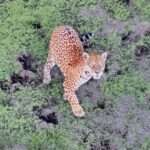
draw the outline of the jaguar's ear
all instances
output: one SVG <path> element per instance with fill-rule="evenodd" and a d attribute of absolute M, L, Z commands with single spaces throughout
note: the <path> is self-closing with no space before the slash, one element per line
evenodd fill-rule
<path fill-rule="evenodd" d="M 101 58 L 105 61 L 106 61 L 108 53 L 106 52 L 105 52 L 101 54 Z"/>
<path fill-rule="evenodd" d="M 88 60 L 89 58 L 89 54 L 85 52 L 83 52 L 83 55 L 82 55 L 84 59 L 84 60 Z"/>

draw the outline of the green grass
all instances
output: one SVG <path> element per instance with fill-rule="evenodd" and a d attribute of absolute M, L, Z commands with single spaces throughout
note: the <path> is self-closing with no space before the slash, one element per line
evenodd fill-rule
<path fill-rule="evenodd" d="M 149 12 L 150 8 L 150 4 L 148 0 L 137 0 L 133 2 L 134 9 L 135 9 L 138 15 L 141 15 L 141 18 L 146 19 L 148 21 L 150 21 L 150 10 Z"/>
<path fill-rule="evenodd" d="M 128 10 L 126 5 L 122 2 L 118 0 L 104 0 L 100 1 L 104 7 L 108 12 L 110 15 L 119 20 L 122 20 L 123 21 L 128 19 L 130 15 L 130 14 L 129 10 Z"/>
<path fill-rule="evenodd" d="M 150 91 L 150 84 L 144 81 L 142 77 L 138 74 L 140 73 L 127 73 L 129 74 L 125 74 L 115 77 L 104 83 L 103 88 L 103 90 L 104 94 L 112 99 L 116 100 L 116 98 L 120 98 L 118 97 L 125 95 L 130 95 L 136 97 L 138 102 L 142 103 L 146 95 L 146 93 L 149 93 Z"/>
<path fill-rule="evenodd" d="M 63 128 L 55 127 L 57 128 L 53 127 L 44 130 L 36 129 L 35 122 L 35 118 L 27 117 L 20 115 L 18 116 L 17 112 L 16 112 L 10 107 L 0 107 L 0 133 L 0 149 L 4 149 L 6 145 L 10 147 L 17 143 L 26 145 L 29 150 L 38 149 L 48 149 L 46 150 L 54 149 L 71 150 L 69 149 L 78 150 L 82 150 L 83 146 L 78 144 L 74 142 L 72 137 L 67 131 L 62 129 Z"/>
<path fill-rule="evenodd" d="M 82 33 L 85 32 L 97 32 L 102 29 L 103 21 L 106 19 L 98 16 L 92 17 L 82 16 L 80 13 L 83 8 L 89 9 L 91 8 L 95 8 L 99 5 L 106 10 L 108 16 L 119 21 L 128 21 L 133 14 L 132 11 L 136 10 L 136 14 L 146 21 L 150 19 L 149 6 L 148 1 L 144 0 L 140 0 L 134 1 L 132 10 L 130 9 L 123 3 L 117 0 L 113 1 L 113 0 L 67 0 L 69 1 L 61 0 L 1 0 L 0 3 L 0 80 L 8 79 L 13 72 L 17 72 L 20 70 L 20 66 L 17 60 L 17 56 L 22 52 L 30 52 L 33 56 L 37 57 L 40 63 L 44 63 L 46 59 L 48 51 L 48 44 L 50 37 L 50 35 L 54 27 L 58 25 L 67 24 L 72 26 Z M 76 150 L 89 149 L 91 143 L 83 143 L 82 139 L 82 135 L 79 134 L 75 128 L 82 130 L 86 130 L 90 121 L 90 118 L 86 119 L 77 119 L 73 117 L 68 104 L 63 101 L 63 90 L 59 81 L 53 80 L 49 86 L 45 87 L 39 87 L 23 86 L 17 91 L 15 93 L 9 94 L 0 89 L 0 150 L 6 149 L 6 146 L 11 147 L 16 144 L 25 144 L 29 150 L 39 149 L 50 150 Z M 131 95 L 137 98 L 138 102 L 143 102 L 146 93 L 149 93 L 150 89 L 150 84 L 145 81 L 133 68 L 134 55 L 134 51 L 137 45 L 145 45 L 149 48 L 149 36 L 144 37 L 136 42 L 131 44 L 126 47 L 122 47 L 121 36 L 117 33 L 113 32 L 113 33 L 104 37 L 102 36 L 96 35 L 92 38 L 93 48 L 103 49 L 110 52 L 119 64 L 123 73 L 119 76 L 110 78 L 110 79 L 102 84 L 102 91 L 106 97 L 110 97 L 113 99 L 112 104 L 115 103 L 118 98 L 123 95 Z M 40 120 L 34 115 L 32 110 L 33 106 L 38 106 L 47 105 L 47 100 L 51 97 L 55 97 L 54 105 L 59 117 L 63 116 L 58 125 L 56 126 L 51 126 L 47 129 L 41 129 L 37 127 L 37 124 Z M 150 145 L 147 139 L 142 146 L 143 150 L 147 150 L 146 148 Z M 40 24 L 41 28 L 35 28 L 33 24 Z M 109 61 L 108 65 L 112 65 L 112 61 Z M 83 102 L 84 107 L 87 102 Z M 87 105 L 90 109 L 90 104 Z M 95 137 L 92 137 L 92 142 Z"/>

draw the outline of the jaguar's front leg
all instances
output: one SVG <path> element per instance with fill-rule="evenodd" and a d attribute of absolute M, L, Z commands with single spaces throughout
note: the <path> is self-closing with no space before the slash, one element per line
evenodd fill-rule
<path fill-rule="evenodd" d="M 64 97 L 69 103 L 71 107 L 73 114 L 77 117 L 82 117 L 86 114 L 85 113 L 83 109 L 79 103 L 78 99 L 75 93 L 75 87 L 74 87 L 72 82 L 69 81 L 69 79 L 65 78 L 64 85 L 63 83 L 64 89 Z"/>

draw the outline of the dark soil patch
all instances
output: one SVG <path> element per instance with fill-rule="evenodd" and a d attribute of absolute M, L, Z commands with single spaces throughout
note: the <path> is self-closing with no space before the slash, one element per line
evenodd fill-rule
<path fill-rule="evenodd" d="M 16 91 L 20 89 L 19 88 L 21 87 L 21 84 L 18 82 L 16 82 L 12 83 L 6 80 L 2 80 L 1 82 L 0 80 L 0 89 L 7 93 L 11 93 Z"/>
<path fill-rule="evenodd" d="M 37 84 L 37 80 L 40 80 L 36 74 L 31 71 L 27 70 L 24 70 L 20 71 L 17 75 L 15 72 L 12 76 L 11 74 L 11 84 L 18 83 L 22 84 L 23 86 Z"/>
<path fill-rule="evenodd" d="M 51 123 L 55 125 L 59 124 L 58 123 L 58 120 L 55 112 L 50 109 L 51 108 L 45 107 L 41 107 L 41 108 L 38 106 L 34 106 L 33 108 L 33 112 L 35 112 L 35 113 L 38 117 L 39 119 L 47 123 Z"/>
<path fill-rule="evenodd" d="M 140 45 L 136 47 L 135 52 L 135 56 L 139 57 L 137 58 L 144 56 L 146 56 L 150 54 L 150 48 L 147 47 L 143 45 Z"/>
<path fill-rule="evenodd" d="M 1 80 L 0 83 L 0 88 L 4 91 L 9 91 L 10 90 L 9 83 L 9 82 L 5 80 Z"/>
<path fill-rule="evenodd" d="M 89 150 L 113 150 L 110 145 L 110 144 L 109 140 L 104 140 L 99 143 L 97 143 L 91 144 L 91 149 Z"/>
<path fill-rule="evenodd" d="M 97 108 L 104 109 L 105 109 L 106 105 L 104 100 L 103 102 L 98 102 L 97 104 Z"/>
<path fill-rule="evenodd" d="M 46 33 L 44 29 L 43 28 L 42 23 L 41 25 L 40 21 L 36 21 L 32 23 L 33 30 L 34 28 L 37 34 L 40 38 L 45 38 L 46 37 Z"/>
<path fill-rule="evenodd" d="M 121 40 L 124 41 L 128 40 L 129 36 L 130 36 L 131 32 L 129 32 L 127 33 L 122 35 L 122 36 Z"/>
<path fill-rule="evenodd" d="M 33 58 L 33 56 L 29 53 L 23 53 L 19 55 L 17 59 L 21 64 L 23 69 L 25 70 L 29 70 L 33 72 L 36 72 L 37 70 L 37 66 L 35 58 Z"/>
<path fill-rule="evenodd" d="M 23 84 L 23 80 L 24 82 L 23 77 L 22 78 L 19 74 L 13 73 L 10 78 L 11 78 L 11 84 L 18 83 L 18 82 L 22 84 Z M 25 80 L 27 80 L 26 78 Z"/>
<path fill-rule="evenodd" d="M 57 120 L 55 112 L 45 115 L 40 115 L 39 118 L 40 119 L 46 122 L 47 123 L 49 123 L 58 124 L 58 120 Z"/>
<path fill-rule="evenodd" d="M 133 33 L 134 32 L 130 31 L 126 33 L 123 33 L 121 36 L 122 45 L 123 44 L 124 45 L 128 44 L 131 40 L 131 37 Z M 136 38 L 137 40 L 137 37 Z"/>
<path fill-rule="evenodd" d="M 36 86 L 40 84 L 41 82 L 41 80 L 38 75 L 37 76 L 34 72 L 27 70 L 23 70 L 18 73 L 13 73 L 10 77 L 10 87 L 12 87 L 12 85 L 16 85 L 18 83 L 23 86 Z"/>
<path fill-rule="evenodd" d="M 129 6 L 130 5 L 130 1 L 132 0 L 122 0 L 123 3 Z"/>
<path fill-rule="evenodd" d="M 21 86 L 35 85 L 34 86 L 39 84 L 40 81 L 39 80 L 33 72 L 26 70 L 24 70 L 18 73 L 14 73 L 10 76 L 10 80 L 8 81 L 9 80 L 0 81 L 0 88 L 4 91 L 8 93 L 11 93 L 16 91 L 20 89 Z"/>
<path fill-rule="evenodd" d="M 150 36 L 150 28 L 145 32 L 145 36 Z"/>
<path fill-rule="evenodd" d="M 41 23 L 38 21 L 36 21 L 32 23 L 33 28 L 36 29 L 41 29 L 42 27 Z"/>
<path fill-rule="evenodd" d="M 143 74 L 144 79 L 149 82 L 150 80 L 150 68 L 149 70 L 150 62 L 150 48 L 148 46 L 142 45 L 138 45 L 135 50 L 135 66 L 138 71 L 142 73 L 140 74 Z"/>
<path fill-rule="evenodd" d="M 107 63 L 106 63 L 104 72 L 107 73 L 109 72 L 108 65 Z"/>

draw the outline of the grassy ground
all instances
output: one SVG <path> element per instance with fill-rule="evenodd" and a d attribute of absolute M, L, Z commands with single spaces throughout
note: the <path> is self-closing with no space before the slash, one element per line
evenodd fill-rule
<path fill-rule="evenodd" d="M 150 51 L 150 4 L 148 0 L 138 0 L 134 1 L 122 0 L 56 0 L 0 0 L 0 150 L 14 149 L 23 150 L 83 150 L 150 150 Z M 107 62 L 107 66 L 105 74 L 101 80 L 97 82 L 92 80 L 87 84 L 83 86 L 79 89 L 78 94 L 82 104 L 86 111 L 86 117 L 82 119 L 78 119 L 73 116 L 67 103 L 63 101 L 62 76 L 56 67 L 53 72 L 54 76 L 52 83 L 46 87 L 41 85 L 42 81 L 42 67 L 46 59 L 48 50 L 48 42 L 52 31 L 55 26 L 65 24 L 73 26 L 80 34 L 90 32 L 94 33 L 93 37 L 90 41 L 90 45 L 85 51 L 91 51 L 96 48 L 99 51 L 108 51 L 110 55 Z M 27 74 L 27 79 L 24 74 Z"/>

